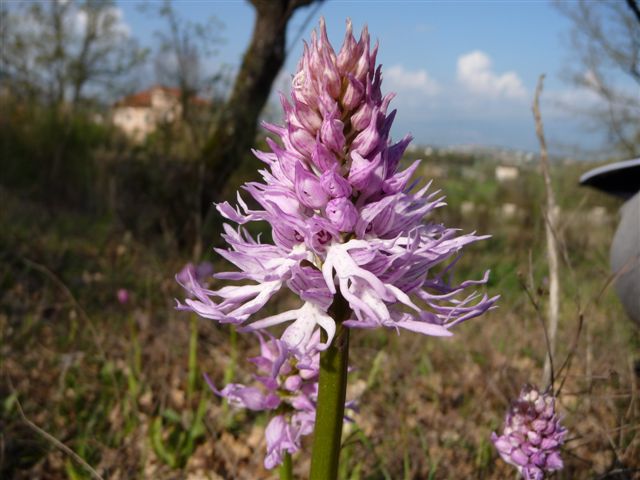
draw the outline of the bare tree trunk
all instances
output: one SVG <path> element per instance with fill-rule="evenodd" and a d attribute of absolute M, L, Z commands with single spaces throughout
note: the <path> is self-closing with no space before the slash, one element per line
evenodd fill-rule
<path fill-rule="evenodd" d="M 551 182 L 549 163 L 539 104 L 539 100 L 543 87 L 544 75 L 540 75 L 534 98 L 533 109 L 536 126 L 536 131 L 540 145 L 540 162 L 545 184 L 546 196 L 546 219 L 545 226 L 547 246 L 547 256 L 549 268 L 549 314 L 547 332 L 547 339 L 548 355 L 545 361 L 542 384 L 546 386 L 553 383 L 553 363 L 558 325 L 560 289 L 559 284 L 559 276 L 558 247 L 556 235 L 558 231 L 557 211 L 555 197 Z"/>
<path fill-rule="evenodd" d="M 273 83 L 285 60 L 286 34 L 287 23 L 296 9 L 315 0 L 252 0 L 257 15 L 251 42 L 246 52 L 230 98 L 224 107 L 214 130 L 203 150 L 202 159 L 206 166 L 203 194 L 203 207 L 208 210 L 213 201 L 217 201 L 222 190 L 231 175 L 248 153 L 255 139 L 258 118 L 268 98 Z"/>

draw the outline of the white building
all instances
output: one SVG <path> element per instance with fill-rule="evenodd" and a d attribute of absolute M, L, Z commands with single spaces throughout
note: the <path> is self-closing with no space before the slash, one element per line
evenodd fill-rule
<path fill-rule="evenodd" d="M 160 123 L 170 123 L 180 119 L 182 114 L 181 93 L 180 89 L 161 86 L 155 86 L 150 89 L 127 96 L 115 103 L 112 112 L 112 122 L 134 141 L 142 141 L 146 136 L 154 131 Z M 209 104 L 206 100 L 194 96 L 191 100 L 195 105 L 205 106 Z"/>
<path fill-rule="evenodd" d="M 498 165 L 495 169 L 495 178 L 501 183 L 514 180 L 518 178 L 519 174 L 519 170 L 516 166 L 502 165 Z"/>

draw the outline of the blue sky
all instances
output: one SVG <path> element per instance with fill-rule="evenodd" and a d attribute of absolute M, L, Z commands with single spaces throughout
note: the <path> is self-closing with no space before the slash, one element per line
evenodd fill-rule
<path fill-rule="evenodd" d="M 321 14 L 326 18 L 330 40 L 339 49 L 344 33 L 345 18 L 350 17 L 357 33 L 366 22 L 373 38 L 380 41 L 379 61 L 383 64 L 384 79 L 383 89 L 398 92 L 393 104 L 398 110 L 393 135 L 397 138 L 410 131 L 419 143 L 440 145 L 467 144 L 497 145 L 535 151 L 537 147 L 531 111 L 531 102 L 539 73 L 547 74 L 542 112 L 549 141 L 553 150 L 565 153 L 572 148 L 591 149 L 599 146 L 599 140 L 571 110 L 595 100 L 586 92 L 579 91 L 561 80 L 560 75 L 565 65 L 571 60 L 568 42 L 570 23 L 547 1 L 479 1 L 471 2 L 327 0 L 317 11 L 313 5 L 298 12 L 289 24 L 288 37 L 290 54 L 275 87 L 283 89 L 294 70 L 302 50 L 302 39 L 307 39 Z M 224 25 L 222 36 L 226 39 L 218 55 L 210 59 L 212 71 L 223 64 L 237 69 L 250 38 L 254 19 L 253 8 L 245 1 L 178 0 L 173 4 L 186 19 L 202 21 L 214 14 Z M 140 12 L 135 1 L 119 1 L 123 21 L 144 45 L 154 46 L 154 32 L 161 24 L 149 14 Z M 311 11 L 317 12 L 299 40 L 295 38 Z"/>

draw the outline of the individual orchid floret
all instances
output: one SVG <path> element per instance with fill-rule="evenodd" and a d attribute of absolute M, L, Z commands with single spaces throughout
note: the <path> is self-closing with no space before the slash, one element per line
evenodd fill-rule
<path fill-rule="evenodd" d="M 316 347 L 319 340 L 319 331 L 305 345 L 304 349 L 290 350 L 285 342 L 272 338 L 265 340 L 262 335 L 258 335 L 260 342 L 260 355 L 249 360 L 257 369 L 257 373 L 254 377 L 258 386 L 248 386 L 233 383 L 226 386 L 219 391 L 207 377 L 208 384 L 216 394 L 227 399 L 230 405 L 256 411 L 273 411 L 277 413 L 270 420 L 265 431 L 267 446 L 267 452 L 264 463 L 266 468 L 271 469 L 280 464 L 285 453 L 293 454 L 301 448 L 301 439 L 312 432 L 315 420 L 317 393 L 317 383 L 319 368 L 319 351 Z"/>
<path fill-rule="evenodd" d="M 261 330 L 290 321 L 282 339 L 290 350 L 299 348 L 322 329 L 328 338 L 318 348 L 327 348 L 337 327 L 327 311 L 338 295 L 346 299 L 352 312 L 345 325 L 355 328 L 387 327 L 440 336 L 450 335 L 449 328 L 492 309 L 497 299 L 474 293 L 474 288 L 487 282 L 487 274 L 480 280 L 453 282 L 453 267 L 465 246 L 488 237 L 469 234 L 428 221 L 433 212 L 445 205 L 443 196 L 418 180 L 410 181 L 420 165 L 417 161 L 402 171 L 400 159 L 411 140 L 410 135 L 394 143 L 389 135 L 397 111 L 388 111 L 393 94 L 382 94 L 382 68 L 376 64 L 378 46 L 371 47 L 367 27 L 356 40 L 349 20 L 342 48 L 336 53 L 329 41 L 323 19 L 318 34 L 313 33 L 293 76 L 290 98 L 280 95 L 284 114 L 283 125 L 264 124 L 265 128 L 278 139 L 268 138 L 269 152 L 253 152 L 265 165 L 261 182 L 249 182 L 243 188 L 259 206 L 250 208 L 239 194 L 236 207 L 225 201 L 216 207 L 224 218 L 241 226 L 236 230 L 226 224 L 223 237 L 230 248 L 216 251 L 240 270 L 215 274 L 215 278 L 240 282 L 214 290 L 179 279 L 190 295 L 179 307 L 222 323 L 233 323 L 246 330 Z M 289 311 L 263 319 L 255 316 L 283 288 L 287 288 L 300 298 L 300 303 Z M 259 242 L 242 227 L 251 222 L 267 222 L 271 227 L 273 244 Z"/>
<path fill-rule="evenodd" d="M 205 261 L 198 264 L 188 263 L 182 269 L 176 276 L 178 283 L 184 286 L 187 291 L 194 291 L 200 288 L 206 287 L 208 283 L 212 278 L 214 271 L 213 265 L 209 262 Z"/>
<path fill-rule="evenodd" d="M 556 411 L 555 398 L 551 392 L 541 392 L 533 386 L 526 385 L 522 390 L 518 399 L 513 402 L 506 416 L 502 436 L 492 432 L 491 440 L 502 458 L 508 463 L 515 466 L 525 480 L 543 480 L 546 475 L 563 468 L 563 464 L 560 454 L 560 448 L 564 441 L 567 431 L 560 423 L 560 417 Z"/>

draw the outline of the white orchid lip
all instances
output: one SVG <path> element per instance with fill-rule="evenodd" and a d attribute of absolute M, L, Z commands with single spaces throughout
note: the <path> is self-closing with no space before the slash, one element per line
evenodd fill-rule
<path fill-rule="evenodd" d="M 292 349 L 304 348 L 310 341 L 317 326 L 319 326 L 325 331 L 327 338 L 326 342 L 316 344 L 319 350 L 325 350 L 331 343 L 335 334 L 336 326 L 335 321 L 329 315 L 314 304 L 310 302 L 306 302 L 301 308 L 297 309 L 291 310 L 255 321 L 242 328 L 243 331 L 254 331 L 263 329 L 284 323 L 292 320 L 294 322 L 286 328 L 281 338 L 284 343 Z"/>

